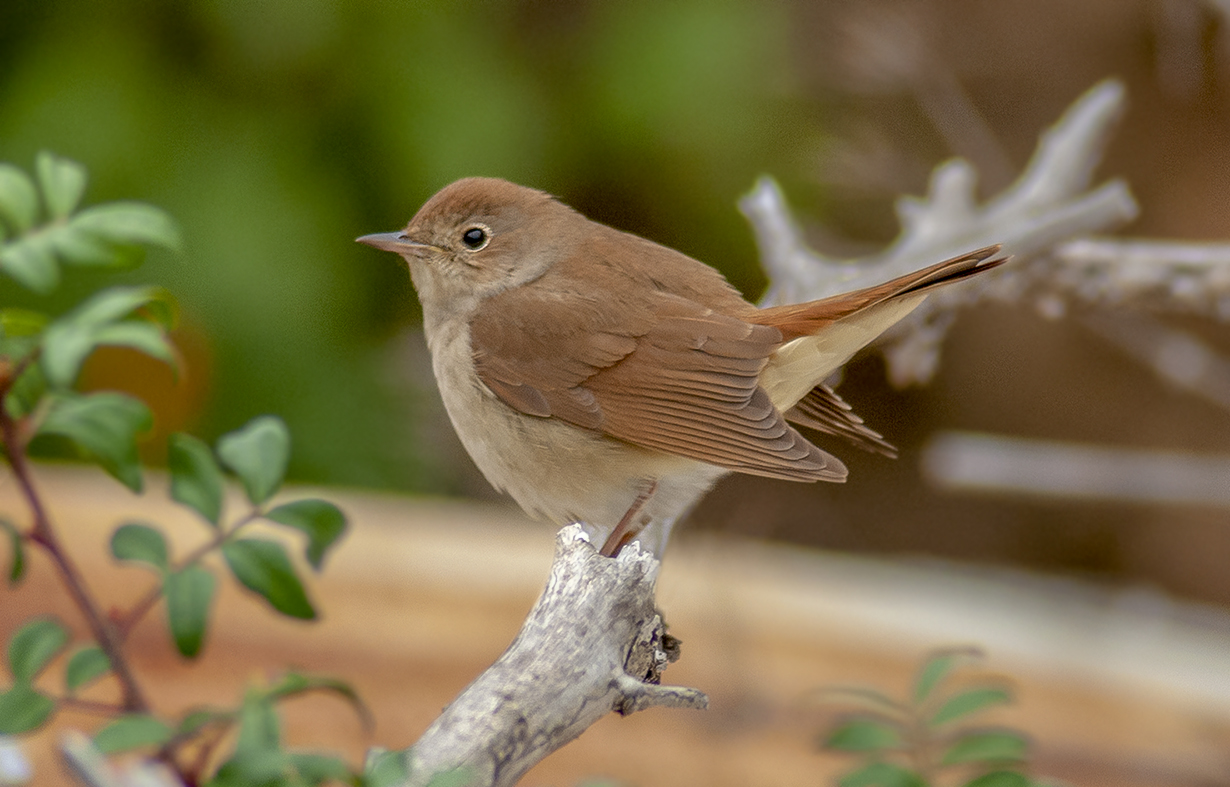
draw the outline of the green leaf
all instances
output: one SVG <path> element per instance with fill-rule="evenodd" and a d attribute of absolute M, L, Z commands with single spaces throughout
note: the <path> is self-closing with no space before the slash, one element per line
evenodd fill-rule
<path fill-rule="evenodd" d="M 136 435 L 152 427 L 152 417 L 148 408 L 141 402 L 127 395 L 111 392 L 103 392 L 84 396 L 65 394 L 56 398 L 41 425 L 38 434 L 57 434 L 68 438 L 89 454 L 110 474 L 134 492 L 140 492 L 143 485 L 136 444 Z"/>
<path fill-rule="evenodd" d="M 43 229 L 43 235 L 50 249 L 63 263 L 83 267 L 120 267 L 126 260 L 128 255 L 119 248 L 109 244 L 68 223 Z"/>
<path fill-rule="evenodd" d="M 153 323 L 136 321 L 117 322 L 138 309 L 171 299 L 165 290 L 155 287 L 113 287 L 98 292 L 75 309 L 53 322 L 47 329 L 43 341 L 41 364 L 52 387 L 67 388 L 73 384 L 85 359 L 100 345 L 128 346 L 174 365 L 174 351 L 161 330 Z"/>
<path fill-rule="evenodd" d="M 56 705 L 53 700 L 34 689 L 26 682 L 19 682 L 0 695 L 0 734 L 5 735 L 25 733 L 37 729 L 49 719 L 56 709 Z"/>
<path fill-rule="evenodd" d="M 174 301 L 173 296 L 163 288 L 154 286 L 115 286 L 97 292 L 63 318 L 77 324 L 94 327 L 98 327 L 118 320 L 151 303 L 162 301 Z"/>
<path fill-rule="evenodd" d="M 844 723 L 835 728 L 827 737 L 823 744 L 824 748 L 845 751 L 875 751 L 896 748 L 902 743 L 901 734 L 894 728 L 881 722 L 864 718 L 857 718 Z"/>
<path fill-rule="evenodd" d="M 266 415 L 255 418 L 239 430 L 224 435 L 218 440 L 217 451 L 223 464 L 238 475 L 251 502 L 256 505 L 263 504 L 275 493 L 282 483 L 289 457 L 290 435 L 284 423 L 279 417 Z"/>
<path fill-rule="evenodd" d="M 173 736 L 173 730 L 161 720 L 146 714 L 129 714 L 116 719 L 101 729 L 94 737 L 95 746 L 104 754 L 113 754 L 147 746 L 160 746 Z"/>
<path fill-rule="evenodd" d="M 68 693 L 72 694 L 79 688 L 95 680 L 110 671 L 111 667 L 109 658 L 100 648 L 94 645 L 89 645 L 79 649 L 70 657 L 66 670 L 65 682 Z"/>
<path fill-rule="evenodd" d="M 11 638 L 8 645 L 8 657 L 11 674 L 19 681 L 31 682 L 46 667 L 47 663 L 67 645 L 70 633 L 53 617 L 41 617 L 30 621 L 20 628 Z"/>
<path fill-rule="evenodd" d="M 15 382 L 4 402 L 7 411 L 14 418 L 22 418 L 34 412 L 45 393 L 47 388 L 45 379 L 40 364 L 32 363 L 27 366 L 24 372 Z"/>
<path fill-rule="evenodd" d="M 61 219 L 67 217 L 77 206 L 84 192 L 86 183 L 86 171 L 83 166 L 68 159 L 57 157 L 46 151 L 41 151 L 36 158 L 36 171 L 50 218 Z"/>
<path fill-rule="evenodd" d="M 169 627 L 177 649 L 184 657 L 193 658 L 199 654 L 205 635 L 216 586 L 215 578 L 211 572 L 201 566 L 193 565 L 167 575 L 164 586 Z"/>
<path fill-rule="evenodd" d="M 1023 774 L 1012 771 L 995 771 L 978 777 L 966 783 L 964 787 L 1031 787 L 1031 781 Z"/>
<path fill-rule="evenodd" d="M 470 768 L 460 767 L 454 769 L 433 775 L 427 783 L 427 787 L 468 787 L 477 783 L 474 779 Z"/>
<path fill-rule="evenodd" d="M 169 439 L 168 463 L 171 476 L 171 495 L 174 500 L 195 510 L 210 523 L 217 526 L 221 515 L 223 500 L 223 476 L 210 448 L 202 441 L 185 433 L 174 433 Z"/>
<path fill-rule="evenodd" d="M 162 573 L 168 569 L 168 551 L 164 537 L 158 530 L 150 526 L 138 523 L 127 523 L 119 527 L 113 534 L 110 543 L 111 552 L 117 560 L 144 562 Z"/>
<path fill-rule="evenodd" d="M 335 756 L 306 752 L 301 753 L 291 752 L 288 757 L 292 767 L 306 784 L 314 786 L 329 781 L 344 782 L 349 780 L 352 774 L 344 760 Z"/>
<path fill-rule="evenodd" d="M 893 764 L 884 762 L 874 762 L 841 778 L 838 783 L 842 787 L 927 787 L 926 783 L 917 773 Z"/>
<path fill-rule="evenodd" d="M 185 715 L 178 725 L 177 730 L 177 735 L 192 735 L 209 724 L 218 721 L 230 721 L 231 713 L 211 710 L 194 710 Z"/>
<path fill-rule="evenodd" d="M 364 726 L 369 728 L 374 726 L 374 717 L 355 689 L 346 682 L 333 678 L 317 676 L 309 676 L 294 672 L 288 672 L 282 676 L 278 683 L 269 689 L 266 696 L 276 702 L 302 694 L 314 692 L 323 692 L 335 694 L 348 702 L 356 712 Z"/>
<path fill-rule="evenodd" d="M 248 589 L 264 597 L 274 609 L 287 616 L 302 619 L 315 619 L 316 612 L 307 598 L 304 590 L 282 545 L 278 542 L 261 539 L 236 539 L 225 543 L 222 547 L 223 555 L 235 577 Z"/>
<path fill-rule="evenodd" d="M 908 718 L 910 711 L 904 705 L 875 690 L 859 687 L 836 686 L 822 688 L 815 692 L 816 699 L 821 703 L 851 706 L 888 718 L 897 719 Z"/>
<path fill-rule="evenodd" d="M 278 748 L 251 752 L 236 752 L 232 757 L 220 766 L 214 778 L 208 783 L 209 787 L 294 787 L 294 782 L 288 781 L 289 757 Z"/>
<path fill-rule="evenodd" d="M 239 712 L 239 730 L 235 745 L 236 753 L 249 755 L 264 751 L 279 750 L 281 743 L 281 725 L 272 701 L 262 693 L 252 690 L 246 696 Z"/>
<path fill-rule="evenodd" d="M 142 321 L 122 321 L 101 327 L 94 332 L 93 341 L 96 346 L 106 346 L 127 347 L 166 363 L 174 368 L 178 364 L 174 348 L 161 328 L 153 323 Z"/>
<path fill-rule="evenodd" d="M 0 220 L 6 223 L 17 233 L 24 233 L 33 225 L 37 217 L 38 205 L 38 196 L 33 181 L 20 169 L 8 163 L 0 163 Z"/>
<path fill-rule="evenodd" d="M 0 308 L 0 329 L 5 337 L 23 337 L 36 335 L 45 329 L 49 321 L 47 315 L 36 311 L 15 307 Z"/>
<path fill-rule="evenodd" d="M 320 499 L 306 499 L 285 504 L 274 508 L 265 515 L 269 520 L 301 530 L 309 536 L 309 542 L 305 553 L 308 561 L 315 570 L 320 570 L 325 554 L 334 543 L 345 531 L 347 524 L 345 515 L 333 504 Z"/>
<path fill-rule="evenodd" d="M 929 698 L 934 690 L 951 672 L 959 664 L 982 656 L 979 651 L 971 648 L 946 650 L 936 653 L 930 657 L 920 670 L 915 682 L 913 696 L 915 704 L 921 704 Z"/>
<path fill-rule="evenodd" d="M 957 694 L 946 701 L 932 717 L 931 724 L 937 726 L 965 717 L 997 704 L 1005 704 L 1011 702 L 1011 695 L 1004 688 L 990 687 L 980 687 Z"/>
<path fill-rule="evenodd" d="M 70 226 L 113 244 L 142 244 L 159 246 L 172 250 L 178 250 L 181 245 L 180 232 L 174 220 L 165 211 L 148 204 L 133 202 L 114 202 L 83 209 L 71 219 Z"/>
<path fill-rule="evenodd" d="M 369 754 L 364 766 L 364 787 L 393 787 L 406 781 L 409 774 L 407 766 L 407 758 L 408 750 L 392 750 Z"/>
<path fill-rule="evenodd" d="M 50 294 L 60 283 L 60 273 L 48 241 L 44 238 L 37 236 L 27 236 L 0 247 L 0 269 L 20 284 L 39 294 Z"/>
<path fill-rule="evenodd" d="M 948 749 L 941 762 L 946 765 L 970 762 L 1009 762 L 1025 760 L 1028 748 L 1028 742 L 1022 735 L 1007 731 L 994 731 L 990 732 L 976 732 L 964 736 Z"/>
<path fill-rule="evenodd" d="M 9 534 L 12 554 L 12 560 L 10 569 L 8 573 L 10 586 L 14 586 L 19 583 L 24 573 L 25 566 L 24 555 L 24 544 L 20 530 L 10 521 L 0 518 L 0 529 L 4 530 Z"/>

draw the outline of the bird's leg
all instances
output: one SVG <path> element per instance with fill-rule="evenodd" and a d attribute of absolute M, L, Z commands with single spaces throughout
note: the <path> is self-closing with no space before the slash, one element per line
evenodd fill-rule
<path fill-rule="evenodd" d="M 639 494 L 606 541 L 600 551 L 601 556 L 613 557 L 643 529 L 643 524 L 634 524 L 639 513 L 645 504 L 657 489 L 657 480 L 652 480 Z"/>

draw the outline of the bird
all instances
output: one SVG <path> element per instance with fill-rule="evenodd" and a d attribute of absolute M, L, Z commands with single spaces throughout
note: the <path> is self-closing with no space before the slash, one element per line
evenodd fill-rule
<path fill-rule="evenodd" d="M 672 527 L 719 478 L 734 472 L 802 482 L 843 482 L 848 474 L 843 462 L 806 439 L 796 425 L 835 435 L 863 448 L 893 457 L 893 446 L 864 423 L 825 381 L 859 350 L 915 309 L 931 290 L 989 270 L 1005 262 L 997 245 L 979 249 L 874 286 L 804 303 L 760 308 L 747 301 L 715 268 L 665 246 L 589 219 L 544 191 L 493 178 L 471 177 L 448 184 L 428 200 L 401 231 L 364 235 L 356 241 L 403 257 L 422 306 L 424 332 L 444 407 L 464 447 L 491 485 L 511 496 L 529 515 L 561 525 L 579 522 L 603 555 L 613 556 L 632 540 L 661 557 Z"/>

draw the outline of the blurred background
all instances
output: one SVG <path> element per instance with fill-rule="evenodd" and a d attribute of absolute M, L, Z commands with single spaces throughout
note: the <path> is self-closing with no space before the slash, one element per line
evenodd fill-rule
<path fill-rule="evenodd" d="M 309 0 L 259 2 L 11 2 L 0 5 L 0 158 L 28 168 L 41 147 L 77 159 L 92 172 L 87 200 L 143 199 L 165 207 L 184 224 L 184 255 L 156 255 L 131 278 L 164 284 L 181 298 L 187 373 L 177 383 L 155 363 L 122 355 L 119 374 L 95 363 L 88 385 L 131 388 L 152 402 L 159 422 L 146 448 L 155 461 L 170 431 L 189 429 L 209 439 L 264 411 L 282 414 L 294 433 L 293 480 L 451 495 L 492 495 L 454 439 L 435 392 L 418 323 L 418 304 L 401 263 L 351 242 L 358 234 L 399 228 L 440 186 L 466 175 L 501 176 L 551 191 L 594 218 L 646 236 L 717 266 L 751 299 L 764 287 L 751 232 L 734 204 L 762 172 L 777 178 L 819 250 L 844 256 L 873 251 L 895 236 L 894 198 L 923 192 L 931 167 L 958 153 L 978 165 L 986 195 L 1005 187 L 1027 159 L 1039 135 L 1081 92 L 1110 75 L 1126 81 L 1130 104 L 1100 173 L 1126 178 L 1143 208 L 1130 234 L 1196 240 L 1230 236 L 1224 189 L 1230 178 L 1225 8 L 1209 0 L 1069 0 L 763 3 L 748 1 L 346 3 Z M 918 470 L 919 448 L 936 429 L 971 429 L 1130 446 L 1222 451 L 1230 444 L 1230 414 L 1167 386 L 1072 321 L 1046 322 L 1029 309 L 988 308 L 964 314 L 948 343 L 938 379 L 925 389 L 892 390 L 874 353 L 852 363 L 841 391 L 867 421 L 903 449 L 896 463 L 835 445 L 853 472 L 845 486 L 809 486 L 732 477 L 699 509 L 688 528 L 717 528 L 855 551 L 885 551 L 1011 563 L 1158 586 L 1188 597 L 1230 603 L 1230 533 L 1222 510 L 969 499 L 930 491 Z M 1226 348 L 1225 327 L 1191 320 L 1183 326 Z M 79 277 L 60 308 L 96 283 Z M 3 281 L 4 299 L 25 297 Z"/>
<path fill-rule="evenodd" d="M 1126 234 L 1196 241 L 1230 238 L 1225 184 L 1230 183 L 1230 6 L 1217 0 L 863 0 L 765 3 L 758 0 L 417 2 L 65 0 L 0 2 L 0 159 L 28 168 L 43 147 L 86 164 L 93 178 L 86 200 L 141 199 L 167 208 L 185 228 L 185 253 L 153 255 L 130 279 L 163 284 L 181 298 L 186 372 L 177 381 L 159 365 L 118 352 L 85 370 L 88 386 L 130 389 L 151 403 L 158 423 L 145 448 L 156 463 L 168 432 L 187 429 L 210 440 L 263 412 L 280 413 L 295 436 L 290 478 L 305 483 L 495 499 L 456 441 L 434 390 L 414 292 L 398 259 L 352 243 L 357 235 L 400 228 L 432 193 L 459 176 L 500 176 L 553 192 L 591 217 L 664 243 L 718 267 L 752 300 L 765 286 L 751 232 L 734 205 L 762 173 L 777 178 L 818 251 L 854 257 L 881 248 L 898 232 L 892 201 L 924 190 L 932 167 L 956 154 L 978 166 L 984 197 L 1012 182 L 1045 129 L 1085 90 L 1111 75 L 1125 82 L 1130 103 L 1098 176 L 1125 178 L 1143 209 Z M 1225 454 L 1230 444 L 1230 412 L 1168 384 L 1075 320 L 1047 321 L 1031 309 L 987 306 L 963 313 L 947 342 L 937 379 L 928 387 L 893 390 L 874 352 L 852 362 L 839 391 L 868 422 L 903 449 L 897 462 L 833 444 L 852 471 L 844 487 L 728 478 L 684 527 L 794 541 L 832 550 L 1024 568 L 1216 606 L 1230 604 L 1230 532 L 1223 507 L 966 496 L 932 489 L 918 468 L 923 449 L 936 431 L 960 429 L 1099 445 Z M 1225 324 L 1167 317 L 1167 323 L 1230 353 Z M 64 309 L 99 282 L 83 274 L 50 307 Z M 0 301 L 31 301 L 3 280 Z"/>

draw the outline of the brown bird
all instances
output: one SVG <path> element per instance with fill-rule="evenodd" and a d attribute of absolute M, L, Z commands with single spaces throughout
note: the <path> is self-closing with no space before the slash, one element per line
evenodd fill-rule
<path fill-rule="evenodd" d="M 544 192 L 496 179 L 467 177 L 434 194 L 401 232 L 366 235 L 356 240 L 403 256 L 422 303 L 425 333 L 442 399 L 461 441 L 489 482 L 515 499 L 529 514 L 561 524 L 580 522 L 608 556 L 634 538 L 660 555 L 672 525 L 718 478 L 733 471 L 796 481 L 845 481 L 845 465 L 804 438 L 788 421 L 845 438 L 867 449 L 893 455 L 893 447 L 868 428 L 823 381 L 855 353 L 917 307 L 930 289 L 1001 265 L 998 246 L 984 248 L 872 287 L 803 304 L 760 309 L 744 300 L 718 271 L 681 253 L 590 220 Z"/>

